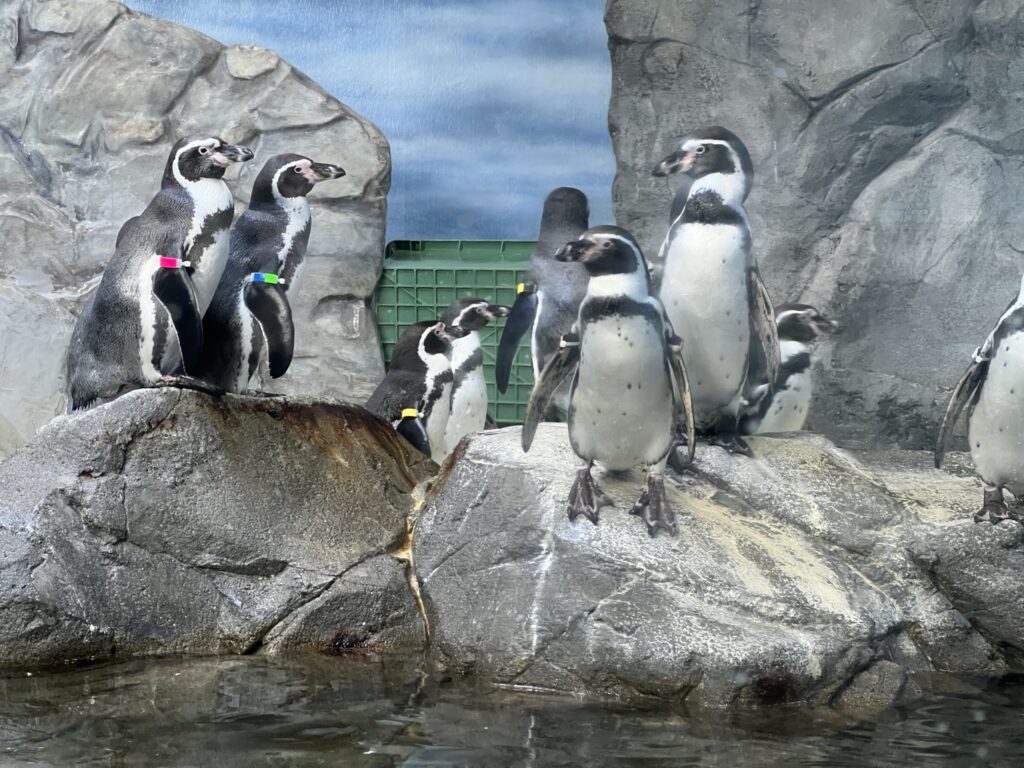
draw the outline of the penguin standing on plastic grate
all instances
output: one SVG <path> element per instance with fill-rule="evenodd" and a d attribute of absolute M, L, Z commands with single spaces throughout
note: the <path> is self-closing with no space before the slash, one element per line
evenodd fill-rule
<path fill-rule="evenodd" d="M 742 434 L 756 434 L 801 431 L 804 426 L 812 397 L 813 382 L 812 378 L 813 348 L 816 341 L 822 336 L 838 331 L 838 324 L 825 316 L 813 306 L 802 304 L 784 304 L 776 308 L 776 321 L 780 342 L 780 366 L 773 390 L 765 384 L 757 386 L 744 407 L 741 429 Z"/>
<path fill-rule="evenodd" d="M 444 322 L 418 322 L 406 328 L 396 343 L 385 377 L 365 404 L 367 409 L 391 422 L 414 446 L 438 463 L 446 456 L 445 432 L 450 412 L 453 377 L 448 355 L 453 340 L 466 334 L 465 330 L 446 327 Z"/>
<path fill-rule="evenodd" d="M 209 309 L 204 317 L 204 347 L 202 376 L 205 380 L 230 392 L 245 392 L 254 376 L 266 368 L 271 378 L 280 378 L 291 364 L 294 345 L 294 328 L 287 293 L 292 290 L 305 255 L 311 228 L 310 208 L 307 196 L 319 182 L 344 176 L 345 172 L 340 166 L 315 162 L 298 154 L 281 154 L 270 158 L 255 179 L 249 206 L 231 230 L 229 259 Z"/>
<path fill-rule="evenodd" d="M 483 430 L 486 424 L 488 409 L 488 396 L 483 364 L 483 353 L 478 331 L 497 318 L 508 316 L 509 307 L 493 304 L 478 298 L 458 299 L 450 305 L 440 319 L 447 327 L 467 332 L 462 337 L 453 339 L 448 355 L 453 377 L 450 414 L 445 431 L 445 451 L 450 454 L 465 435 Z"/>
<path fill-rule="evenodd" d="M 640 465 L 647 469 L 646 486 L 631 512 L 644 520 L 652 537 L 659 529 L 675 534 L 675 519 L 664 492 L 663 473 L 678 430 L 686 435 L 692 460 L 694 444 L 692 409 L 684 362 L 678 341 L 659 301 L 649 294 L 648 268 L 638 244 L 628 232 L 617 227 L 605 226 L 591 229 L 558 251 L 555 258 L 582 263 L 591 277 L 573 331 L 562 339 L 559 351 L 551 359 L 534 388 L 522 432 L 522 448 L 528 451 L 548 401 L 567 378 L 571 377 L 567 428 L 573 450 L 583 461 L 569 495 L 568 512 L 571 521 L 582 514 L 596 524 L 600 507 L 612 504 L 594 481 L 591 470 L 596 461 L 609 470 L 627 470 Z"/>
<path fill-rule="evenodd" d="M 995 524 L 1007 519 L 1020 519 L 1007 507 L 1003 494 L 1008 489 L 1019 501 L 1024 499 L 1024 444 L 1021 437 L 1024 432 L 1024 280 L 1022 280 L 1018 295 L 1005 310 L 981 347 L 975 350 L 972 361 L 953 392 L 940 429 L 935 455 L 935 467 L 941 468 L 949 436 L 963 410 L 967 408 L 969 448 L 976 472 L 984 484 L 984 505 L 974 516 L 975 522 L 989 521 Z"/>
<path fill-rule="evenodd" d="M 211 390 L 192 376 L 198 372 L 203 343 L 202 316 L 224 265 L 221 256 L 235 208 L 231 191 L 222 178 L 228 165 L 249 160 L 254 154 L 246 147 L 229 145 L 217 137 L 191 136 L 178 141 L 170 152 L 159 191 L 141 214 L 127 221 L 118 233 L 114 254 L 104 271 L 101 281 L 77 320 L 68 351 L 67 370 L 68 407 L 70 411 L 110 400 L 132 389 L 163 384 Z"/>
<path fill-rule="evenodd" d="M 561 187 L 552 191 L 545 199 L 537 243 L 531 256 L 529 274 L 517 288 L 517 297 L 504 326 L 497 353 L 495 377 L 498 391 L 503 393 L 507 390 L 513 362 L 524 334 L 529 332 L 532 364 L 535 382 L 547 363 L 558 350 L 561 337 L 568 332 L 576 320 L 580 303 L 585 295 L 588 281 L 586 270 L 578 263 L 557 261 L 553 255 L 566 243 L 575 239 L 588 228 L 589 210 L 587 199 L 583 192 L 575 188 Z M 568 389 L 567 385 L 554 396 L 555 405 L 563 411 L 567 409 Z"/>
<path fill-rule="evenodd" d="M 664 260 L 658 294 L 677 333 L 683 340 L 683 354 L 692 385 L 697 428 L 711 442 L 732 451 L 751 455 L 746 442 L 737 434 L 740 410 L 749 391 L 764 382 L 772 389 L 779 367 L 779 344 L 774 312 L 751 249 L 751 235 L 743 203 L 752 187 L 753 169 L 747 149 L 735 135 L 721 127 L 709 127 L 682 138 L 678 150 L 666 157 L 653 172 L 656 177 L 685 172 L 693 179 L 684 204 L 671 225 L 661 251 Z M 764 372 L 763 382 L 754 380 L 749 374 L 757 369 Z"/>

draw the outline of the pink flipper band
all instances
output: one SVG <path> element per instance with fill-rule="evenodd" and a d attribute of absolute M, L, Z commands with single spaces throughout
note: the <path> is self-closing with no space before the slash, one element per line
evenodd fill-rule
<path fill-rule="evenodd" d="M 167 269 L 176 269 L 184 267 L 191 267 L 191 262 L 178 259 L 178 258 L 166 256 L 158 256 L 159 262 L 159 267 Z"/>

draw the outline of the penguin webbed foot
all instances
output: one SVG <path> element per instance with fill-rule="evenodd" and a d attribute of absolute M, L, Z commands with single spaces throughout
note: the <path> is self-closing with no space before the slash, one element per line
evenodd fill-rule
<path fill-rule="evenodd" d="M 569 495 L 567 510 L 570 523 L 582 515 L 596 525 L 598 521 L 598 514 L 601 507 L 614 505 L 610 498 L 605 495 L 592 476 L 590 467 L 579 468 Z"/>
<path fill-rule="evenodd" d="M 659 530 L 663 530 L 672 536 L 676 536 L 677 530 L 674 513 L 668 503 L 664 489 L 664 481 L 662 476 L 648 475 L 647 484 L 631 510 L 630 514 L 641 517 L 647 526 L 648 533 L 653 539 Z"/>
<path fill-rule="evenodd" d="M 998 524 L 1006 520 L 1020 521 L 1020 517 L 1016 512 L 1009 509 L 999 487 L 994 490 L 986 490 L 984 494 L 984 501 L 983 506 L 973 517 L 974 522 L 978 523 L 987 521 L 994 525 Z"/>
<path fill-rule="evenodd" d="M 750 458 L 754 458 L 754 454 L 748 443 L 738 434 L 734 432 L 723 432 L 708 435 L 706 439 L 709 445 L 716 445 L 724 449 L 731 454 L 740 454 Z"/>
<path fill-rule="evenodd" d="M 157 388 L 174 388 L 187 389 L 204 393 L 216 398 L 220 398 L 225 394 L 225 390 L 219 387 L 197 378 L 186 374 L 176 374 L 174 375 L 166 375 L 157 380 L 153 386 Z"/>

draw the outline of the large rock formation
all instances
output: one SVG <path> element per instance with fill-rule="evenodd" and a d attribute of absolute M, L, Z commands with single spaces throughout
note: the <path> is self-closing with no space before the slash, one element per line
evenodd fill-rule
<path fill-rule="evenodd" d="M 1024 178 L 1017 161 L 1024 151 L 1021 48 L 1024 37 L 1024 8 L 1002 0 L 880 0 L 869 7 L 840 0 L 608 0 L 606 17 L 614 75 L 609 119 L 618 163 L 613 202 L 620 222 L 636 231 L 647 249 L 656 248 L 666 229 L 671 190 L 649 172 L 677 137 L 692 127 L 717 123 L 732 127 L 750 147 L 756 170 L 755 188 L 748 202 L 758 256 L 773 294 L 780 301 L 807 300 L 840 319 L 847 331 L 824 351 L 823 388 L 812 409 L 812 425 L 849 444 L 930 445 L 951 387 L 1020 283 L 1024 245 Z"/>
<path fill-rule="evenodd" d="M 529 455 L 522 454 L 516 427 L 471 438 L 442 469 L 433 498 L 416 524 L 413 551 L 437 658 L 443 665 L 513 688 L 630 698 L 652 697 L 715 706 L 798 700 L 854 708 L 914 695 L 913 671 L 991 672 L 1021 665 L 1024 646 L 1024 527 L 1016 523 L 974 525 L 970 514 L 980 505 L 981 488 L 956 454 L 954 474 L 931 469 L 924 453 L 896 452 L 855 457 L 814 436 L 754 439 L 756 462 L 701 446 L 692 471 L 665 481 L 679 526 L 678 538 L 650 538 L 641 520 L 627 514 L 639 491 L 641 476 L 600 479 L 617 507 L 602 510 L 599 525 L 567 521 L 565 506 L 575 462 L 562 425 L 542 425 Z"/>
<path fill-rule="evenodd" d="M 421 648 L 424 636 L 419 607 L 407 581 L 406 566 L 392 555 L 404 548 L 413 489 L 434 466 L 399 439 L 390 426 L 360 408 L 330 402 L 227 397 L 217 401 L 190 391 L 140 390 L 84 414 L 56 418 L 29 444 L 0 466 L 4 498 L 0 512 L 0 666 L 42 665 L 75 659 L 162 653 L 273 653 L 296 647 L 343 651 L 352 647 Z"/>
<path fill-rule="evenodd" d="M 178 137 L 195 131 L 212 132 L 255 149 L 256 159 L 228 177 L 237 199 L 236 215 L 244 210 L 254 177 L 267 157 L 290 150 L 345 166 L 347 177 L 319 187 L 312 196 L 313 228 L 303 278 L 291 300 L 297 328 L 296 356 L 288 375 L 275 384 L 275 391 L 363 399 L 383 374 L 376 325 L 366 304 L 382 269 L 386 198 L 390 177 L 389 147 L 381 132 L 268 50 L 249 46 L 226 47 L 190 29 L 130 11 L 114 0 L 0 0 L 0 215 L 0 269 L 2 388 L 0 395 L 0 455 L 6 455 L 63 407 L 63 359 L 74 318 L 112 253 L 116 233 L 123 222 L 140 211 L 156 191 L 169 148 Z"/>

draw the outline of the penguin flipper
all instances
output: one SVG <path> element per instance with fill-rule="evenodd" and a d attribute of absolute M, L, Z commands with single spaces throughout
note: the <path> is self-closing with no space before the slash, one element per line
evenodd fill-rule
<path fill-rule="evenodd" d="M 758 267 L 754 265 L 750 271 L 748 283 L 749 299 L 753 334 L 757 340 L 759 349 L 754 357 L 761 357 L 760 364 L 764 364 L 764 375 L 751 377 L 748 372 L 747 383 L 752 384 L 763 383 L 757 379 L 764 378 L 773 392 L 781 363 L 781 352 L 774 308 Z M 754 366 L 755 361 L 751 360 L 749 365 Z"/>
<path fill-rule="evenodd" d="M 189 275 L 184 267 L 176 268 L 160 268 L 154 273 L 152 290 L 155 297 L 163 306 L 168 313 L 176 332 L 181 352 L 182 364 L 186 373 L 198 372 L 200 366 L 203 347 L 203 331 L 202 318 L 193 284 Z"/>
<path fill-rule="evenodd" d="M 274 284 L 250 282 L 244 286 L 243 299 L 247 307 L 260 325 L 267 343 L 270 376 L 278 379 L 287 371 L 292 360 L 294 348 L 294 329 L 290 307 L 283 289 L 278 285 Z"/>
<path fill-rule="evenodd" d="M 415 448 L 422 453 L 429 457 L 431 454 L 430 442 L 424 425 L 421 418 L 418 415 L 413 418 L 405 418 L 401 419 L 396 427 L 396 431 L 410 443 Z"/>
<path fill-rule="evenodd" d="M 575 371 L 580 359 L 579 338 L 575 333 L 563 336 L 559 351 L 551 358 L 535 384 L 527 409 L 525 420 L 522 428 L 521 439 L 523 451 L 527 452 L 532 444 L 538 424 L 541 420 L 548 405 L 555 392 L 566 378 Z"/>
<path fill-rule="evenodd" d="M 935 468 L 941 468 L 949 437 L 961 413 L 966 405 L 973 400 L 983 384 L 987 374 L 989 363 L 989 357 L 983 352 L 976 352 L 971 364 L 962 376 L 952 394 L 942 421 L 937 441 L 934 458 Z"/>
<path fill-rule="evenodd" d="M 536 288 L 532 283 L 523 283 L 523 290 L 519 292 L 504 325 L 496 356 L 496 366 L 495 375 L 498 392 L 503 393 L 507 390 L 512 364 L 524 335 L 532 326 L 535 320 L 538 303 Z"/>
<path fill-rule="evenodd" d="M 669 368 L 671 375 L 673 394 L 685 420 L 684 428 L 687 441 L 688 463 L 693 461 L 696 443 L 695 430 L 695 420 L 692 399 L 692 393 L 684 363 L 682 352 L 682 340 L 677 336 L 673 336 L 668 342 Z"/>

